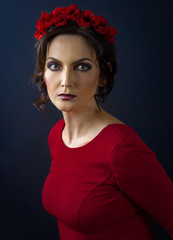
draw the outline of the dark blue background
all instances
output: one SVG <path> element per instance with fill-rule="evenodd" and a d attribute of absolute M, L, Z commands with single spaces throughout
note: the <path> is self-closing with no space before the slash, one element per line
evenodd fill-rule
<path fill-rule="evenodd" d="M 58 239 L 58 232 L 56 220 L 43 209 L 41 199 L 42 188 L 50 166 L 50 159 L 47 138 L 50 129 L 61 117 L 61 113 L 49 103 L 47 114 L 42 114 L 32 106 L 32 100 L 38 96 L 38 90 L 30 83 L 33 73 L 36 60 L 34 49 L 35 40 L 33 36 L 35 29 L 36 22 L 40 16 L 41 11 L 51 11 L 57 6 L 68 6 L 73 2 L 83 9 L 89 9 L 97 15 L 102 15 L 109 20 L 110 24 L 115 26 L 119 32 L 116 38 L 117 55 L 119 64 L 119 72 L 116 78 L 115 86 L 105 105 L 105 109 L 135 129 L 140 136 L 157 155 L 159 160 L 171 179 L 173 175 L 173 166 L 172 159 L 173 153 L 172 142 L 173 102 L 172 98 L 173 86 L 172 72 L 173 68 L 173 35 L 172 0 L 112 0 L 62 1 L 54 0 L 50 1 L 44 0 L 17 1 L 7 0 L 1 4 L 0 24 L 1 30 L 1 57 L 0 85 L 1 137 L 0 145 L 1 149 L 0 173 L 1 191 L 1 212 L 0 239 L 37 240 Z M 167 233 L 153 219 L 153 229 L 157 240 L 169 239 Z"/>

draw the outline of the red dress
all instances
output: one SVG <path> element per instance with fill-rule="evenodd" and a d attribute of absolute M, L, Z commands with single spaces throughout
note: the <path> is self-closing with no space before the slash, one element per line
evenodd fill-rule
<path fill-rule="evenodd" d="M 152 232 L 150 215 L 158 221 L 173 239 L 173 184 L 156 158 L 155 153 L 148 148 L 131 127 L 121 124 L 111 124 L 107 126 L 92 140 L 87 144 L 83 146 L 75 148 L 70 148 L 65 145 L 62 140 L 62 131 L 64 127 L 64 120 L 60 120 L 52 129 L 49 135 L 48 140 L 51 153 L 52 165 L 48 176 L 44 185 L 42 197 L 44 207 L 49 213 L 58 219 L 58 226 L 61 240 L 154 240 Z"/>

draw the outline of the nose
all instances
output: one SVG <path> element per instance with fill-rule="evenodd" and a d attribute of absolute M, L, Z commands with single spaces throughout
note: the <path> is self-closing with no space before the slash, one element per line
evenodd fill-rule
<path fill-rule="evenodd" d="M 62 77 L 61 84 L 62 87 L 71 88 L 73 86 L 72 79 L 72 74 L 69 69 L 64 69 L 62 73 Z"/>

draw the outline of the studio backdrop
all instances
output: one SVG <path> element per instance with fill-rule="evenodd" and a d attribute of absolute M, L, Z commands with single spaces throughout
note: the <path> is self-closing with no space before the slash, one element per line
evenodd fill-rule
<path fill-rule="evenodd" d="M 57 6 L 68 6 L 73 3 L 83 10 L 89 9 L 97 15 L 101 15 L 108 19 L 109 23 L 117 28 L 119 32 L 115 40 L 115 45 L 117 53 L 118 69 L 113 90 L 104 104 L 103 108 L 133 128 L 143 140 L 157 155 L 158 159 L 171 179 L 173 179 L 173 163 L 172 159 L 173 153 L 172 143 L 173 125 L 173 80 L 172 76 L 173 62 L 173 33 L 172 0 L 108 0 L 66 1 L 54 0 L 50 1 L 42 0 L 18 1 L 7 0 L 1 3 L 1 14 L 0 18 L 1 36 L 0 107 L 1 111 L 0 166 L 1 172 L 0 176 L 1 180 L 1 213 L 0 240 L 36 240 L 59 239 L 57 221 L 44 210 L 41 199 L 43 184 L 49 172 L 51 162 L 47 139 L 49 133 L 53 125 L 62 118 L 61 114 L 52 104 L 47 103 L 47 113 L 41 113 L 32 105 L 32 101 L 39 96 L 39 91 L 31 82 L 36 61 L 34 46 L 36 41 L 34 37 L 36 23 L 42 11 L 50 12 Z M 168 235 L 153 218 L 153 226 L 154 234 L 157 240 L 169 239 Z"/>

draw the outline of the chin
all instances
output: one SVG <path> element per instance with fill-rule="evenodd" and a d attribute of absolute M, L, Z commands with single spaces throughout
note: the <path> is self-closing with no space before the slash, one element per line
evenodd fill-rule
<path fill-rule="evenodd" d="M 68 112 L 72 111 L 74 107 L 70 106 L 69 105 L 69 104 L 64 103 L 66 104 L 60 103 L 62 104 L 53 103 L 56 108 L 60 111 L 64 112 Z"/>
<path fill-rule="evenodd" d="M 52 100 L 52 102 L 57 109 L 62 112 L 77 112 L 83 110 L 81 109 L 87 108 L 87 103 L 83 104 L 79 104 L 78 102 L 78 104 L 73 102 L 73 103 L 69 101 L 65 102 L 54 101 L 54 103 Z"/>

